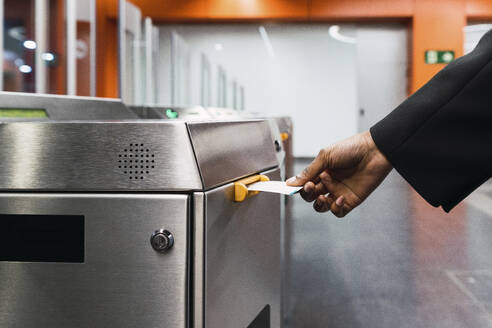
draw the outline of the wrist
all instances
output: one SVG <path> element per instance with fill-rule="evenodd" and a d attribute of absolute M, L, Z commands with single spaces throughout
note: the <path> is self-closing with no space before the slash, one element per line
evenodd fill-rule
<path fill-rule="evenodd" d="M 368 150 L 369 156 L 380 168 L 388 171 L 389 172 L 393 168 L 391 164 L 387 158 L 379 149 L 373 139 L 372 136 L 369 131 L 367 131 L 362 134 L 364 134 L 364 138 L 366 142 L 366 146 Z"/>

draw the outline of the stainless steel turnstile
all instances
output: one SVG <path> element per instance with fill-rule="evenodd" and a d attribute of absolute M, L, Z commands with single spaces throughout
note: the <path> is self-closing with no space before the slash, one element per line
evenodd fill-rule
<path fill-rule="evenodd" d="M 263 328 L 280 326 L 281 250 L 281 201 L 278 194 L 261 193 L 247 198 L 241 202 L 234 201 L 235 182 L 244 177 L 260 174 L 280 180 L 278 161 L 268 122 L 261 120 L 226 122 L 193 123 L 182 121 L 74 121 L 66 122 L 46 120 L 34 122 L 0 122 L 0 268 L 0 326 L 30 328 L 53 327 L 240 327 Z"/>
<path fill-rule="evenodd" d="M 284 179 L 288 176 L 293 173 L 292 136 L 292 122 L 289 116 L 276 116 L 266 117 L 256 113 L 242 112 L 229 108 L 210 107 L 206 108 L 201 106 L 183 107 L 166 106 L 162 107 L 130 106 L 129 108 L 142 119 L 177 120 L 183 120 L 188 122 L 205 121 L 237 121 L 247 119 L 264 119 L 269 121 L 272 138 L 276 149 L 276 153 L 281 170 L 281 178 Z"/>
<path fill-rule="evenodd" d="M 0 121 L 22 121 L 45 120 L 110 120 L 133 119 L 139 118 L 136 114 L 124 105 L 119 99 L 97 98 L 70 96 L 63 96 L 25 93 L 5 92 L 0 92 Z"/>

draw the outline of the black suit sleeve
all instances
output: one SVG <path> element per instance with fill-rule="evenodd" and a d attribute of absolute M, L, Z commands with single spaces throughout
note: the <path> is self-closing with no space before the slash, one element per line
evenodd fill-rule
<path fill-rule="evenodd" d="M 396 169 L 424 199 L 434 206 L 442 206 L 445 211 L 449 211 L 479 186 L 490 178 L 492 173 L 492 31 L 489 31 L 480 41 L 476 48 L 471 53 L 456 60 L 443 69 L 425 85 L 382 120 L 371 128 L 370 132 L 377 146 Z"/>

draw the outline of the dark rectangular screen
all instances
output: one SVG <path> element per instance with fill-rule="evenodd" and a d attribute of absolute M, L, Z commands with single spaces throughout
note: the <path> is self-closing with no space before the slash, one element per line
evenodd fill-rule
<path fill-rule="evenodd" d="M 257 316 L 248 326 L 247 328 L 269 328 L 271 327 L 270 322 L 270 305 L 267 304 Z"/>
<path fill-rule="evenodd" d="M 68 215 L 22 215 L 0 214 L 0 261 L 41 262 L 71 262 L 80 263 L 84 262 L 84 238 L 85 234 L 84 227 L 84 216 Z"/>

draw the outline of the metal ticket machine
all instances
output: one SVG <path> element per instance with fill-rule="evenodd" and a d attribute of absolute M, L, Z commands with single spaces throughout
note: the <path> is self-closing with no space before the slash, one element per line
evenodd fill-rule
<path fill-rule="evenodd" d="M 281 259 L 281 201 L 279 195 L 266 193 L 248 194 L 242 199 L 236 198 L 236 190 L 257 179 L 280 179 L 280 170 L 268 122 L 261 120 L 226 122 L 203 122 L 132 120 L 105 121 L 34 119 L 18 119 L 0 123 L 0 327 L 46 328 L 129 327 L 242 327 L 257 328 L 280 327 Z M 19 100 L 8 108 L 21 108 Z M 35 106 L 40 109 L 57 107 L 53 107 Z"/>

